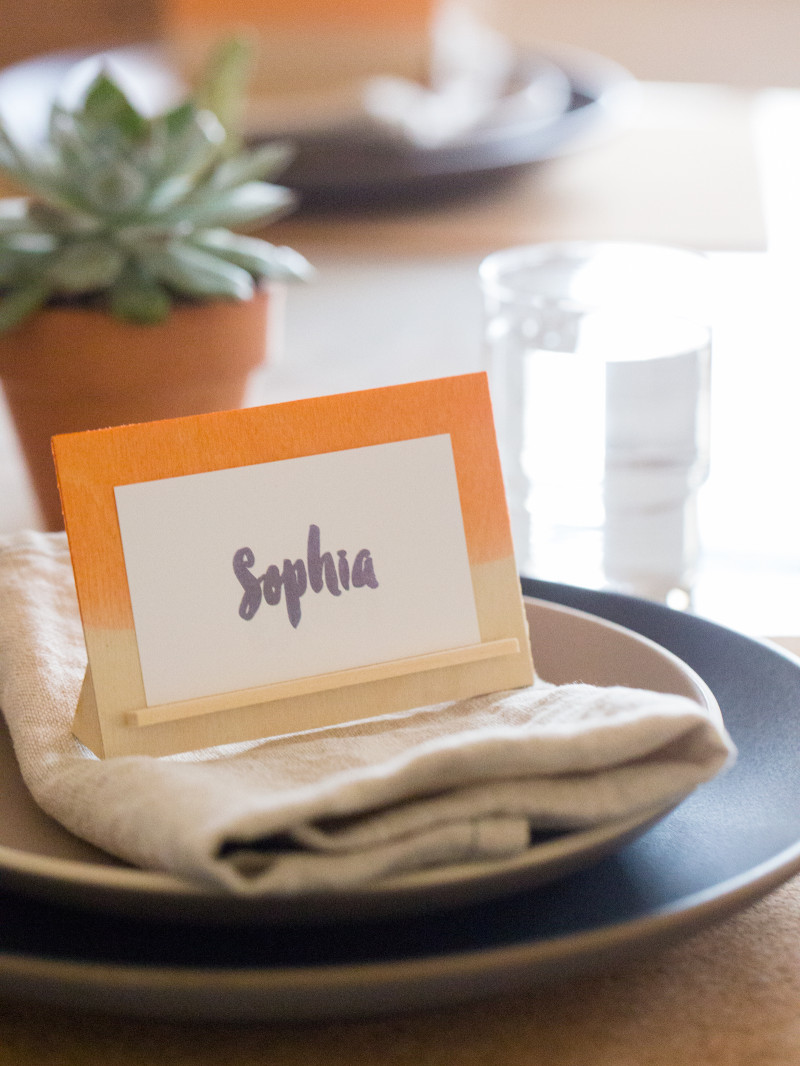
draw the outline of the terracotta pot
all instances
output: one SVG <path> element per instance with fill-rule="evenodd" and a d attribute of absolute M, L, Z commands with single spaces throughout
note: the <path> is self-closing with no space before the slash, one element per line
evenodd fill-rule
<path fill-rule="evenodd" d="M 64 528 L 50 445 L 51 435 L 241 407 L 245 399 L 250 374 L 268 357 L 283 291 L 271 287 L 245 303 L 222 301 L 176 308 L 164 323 L 152 327 L 123 323 L 100 311 L 58 307 L 39 313 L 16 329 L 0 337 L 0 377 L 46 527 L 49 531 Z"/>

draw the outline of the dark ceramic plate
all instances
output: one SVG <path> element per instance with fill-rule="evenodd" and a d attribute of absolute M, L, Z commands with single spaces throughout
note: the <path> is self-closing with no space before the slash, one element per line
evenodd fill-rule
<path fill-rule="evenodd" d="M 254 1019 L 341 1016 L 443 1004 L 608 965 L 615 957 L 649 951 L 727 915 L 766 893 L 800 869 L 800 751 L 797 710 L 800 705 L 800 663 L 791 656 L 714 624 L 643 600 L 524 580 L 525 593 L 612 620 L 661 644 L 691 666 L 714 692 L 740 754 L 734 769 L 704 786 L 640 838 L 593 865 L 553 882 L 456 908 L 412 916 L 317 924 L 309 920 L 275 926 L 246 924 L 224 927 L 119 917 L 8 892 L 0 894 L 0 991 L 49 1001 L 170 1017 Z"/>
<path fill-rule="evenodd" d="M 390 204 L 406 204 L 472 193 L 531 165 L 552 158 L 586 134 L 599 135 L 605 126 L 620 123 L 637 91 L 632 77 L 616 64 L 590 53 L 569 51 L 559 56 L 521 56 L 514 95 L 518 102 L 512 118 L 501 107 L 456 142 L 425 149 L 386 138 L 366 137 L 356 131 L 294 135 L 298 155 L 280 180 L 301 194 L 301 210 L 378 207 Z M 544 112 L 537 107 L 534 94 L 527 110 L 520 87 L 546 77 L 549 68 L 557 70 L 565 80 L 563 106 Z"/>

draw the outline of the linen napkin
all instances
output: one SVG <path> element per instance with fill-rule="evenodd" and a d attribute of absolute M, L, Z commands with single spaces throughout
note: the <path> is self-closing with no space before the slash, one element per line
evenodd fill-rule
<path fill-rule="evenodd" d="M 0 700 L 25 782 L 38 804 L 73 833 L 132 863 L 238 893 L 287 894 L 342 889 L 433 866 L 509 857 L 525 852 L 535 832 L 592 826 L 678 801 L 733 760 L 735 750 L 722 725 L 690 699 L 629 689 L 547 684 L 383 716 L 366 721 L 169 757 L 129 756 L 98 760 L 70 731 L 86 660 L 66 536 L 25 531 L 0 539 Z"/>

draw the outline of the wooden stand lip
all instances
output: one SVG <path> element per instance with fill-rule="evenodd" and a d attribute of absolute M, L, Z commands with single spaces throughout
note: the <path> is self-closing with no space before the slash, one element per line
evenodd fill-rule
<path fill-rule="evenodd" d="M 146 707 L 128 713 L 125 717 L 126 724 L 137 727 L 156 725 L 228 710 L 268 703 L 301 695 L 308 695 L 333 689 L 354 686 L 393 677 L 519 654 L 520 642 L 515 636 L 456 648 L 339 671 L 295 679 L 268 685 Z"/>

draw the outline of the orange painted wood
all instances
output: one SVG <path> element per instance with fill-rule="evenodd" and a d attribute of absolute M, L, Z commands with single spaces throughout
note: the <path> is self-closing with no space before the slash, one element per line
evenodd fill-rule
<path fill-rule="evenodd" d="M 187 418 L 58 437 L 53 441 L 75 574 L 79 588 L 84 626 L 134 628 L 113 491 L 113 486 L 447 433 L 451 436 L 470 564 L 498 559 L 513 553 L 503 484 L 485 373 L 423 382 Z"/>

